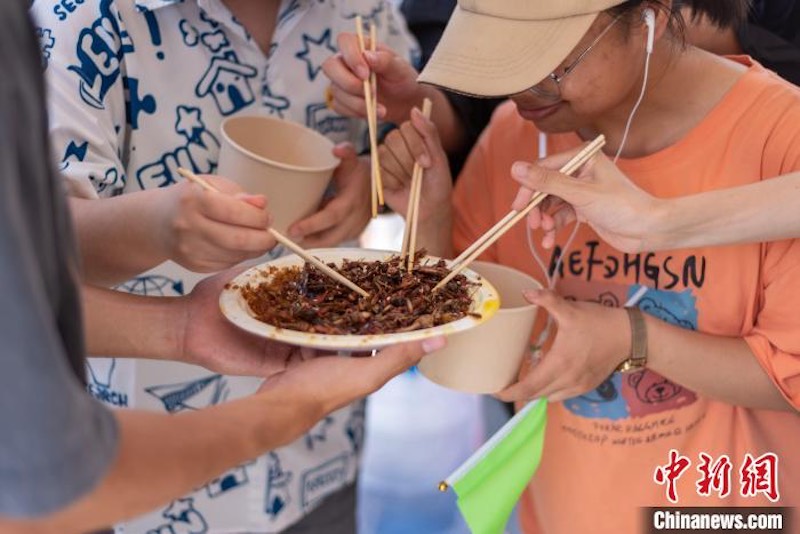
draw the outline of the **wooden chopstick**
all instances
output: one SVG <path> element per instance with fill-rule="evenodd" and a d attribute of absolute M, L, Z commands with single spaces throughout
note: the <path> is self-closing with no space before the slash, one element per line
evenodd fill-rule
<path fill-rule="evenodd" d="M 378 204 L 382 205 L 383 195 L 382 188 L 378 186 L 383 184 L 380 175 L 380 166 L 378 153 L 377 136 L 377 123 L 376 102 L 373 101 L 373 91 L 371 81 L 374 73 L 370 73 L 370 76 L 362 82 L 365 99 L 370 147 L 371 167 L 372 203 L 372 217 L 376 218 Z M 360 50 L 362 54 L 366 51 L 366 47 L 363 28 L 363 20 L 361 16 L 357 14 L 356 19 L 356 32 Z"/>
<path fill-rule="evenodd" d="M 409 271 L 413 271 L 413 256 L 411 251 L 413 250 L 412 240 L 415 241 L 412 237 L 415 231 L 414 220 L 415 222 L 415 215 L 418 210 L 418 205 L 420 196 L 421 182 L 421 171 L 415 163 L 410 186 L 410 187 L 404 234 L 404 247 L 401 253 L 402 261 L 407 262 L 406 267 Z"/>
<path fill-rule="evenodd" d="M 407 226 L 406 228 L 409 232 L 408 258 L 407 271 L 412 272 L 415 258 L 418 227 L 419 209 L 422 185 L 423 169 L 416 161 L 412 172 L 412 187 L 411 192 L 414 196 L 410 196 L 409 200 L 412 206 L 411 219 L 406 221 Z M 432 101 L 426 97 L 423 102 L 422 113 L 425 118 L 429 120 L 432 110 Z"/>
<path fill-rule="evenodd" d="M 373 130 L 375 137 L 375 145 L 377 148 L 377 134 L 378 130 L 377 123 L 377 74 L 372 70 L 370 77 L 372 106 L 373 112 L 372 116 L 373 126 Z M 377 149 L 376 147 L 376 154 L 374 159 L 375 163 L 376 182 L 378 201 L 379 206 L 384 206 L 385 204 L 382 176 Z M 370 21 L 370 52 L 377 52 L 377 30 L 374 22 Z"/>
<path fill-rule="evenodd" d="M 275 239 L 305 260 L 312 264 L 325 274 L 336 281 L 344 285 L 355 292 L 366 298 L 369 298 L 369 293 L 333 269 L 279 232 L 270 228 L 269 230 Z"/>
<path fill-rule="evenodd" d="M 401 256 L 404 260 L 408 257 L 413 223 L 414 213 L 418 206 L 418 196 L 417 187 L 420 182 L 418 174 L 421 178 L 422 168 L 415 162 L 413 167 L 406 215 L 405 219 L 406 223 L 400 252 Z M 426 101 L 423 101 L 423 114 L 426 105 Z"/>
<path fill-rule="evenodd" d="M 405 225 L 402 244 L 401 245 L 400 255 L 404 262 L 408 255 L 408 251 L 410 242 L 411 228 L 411 222 L 414 211 L 414 199 L 416 195 L 415 189 L 417 184 L 415 178 L 417 174 L 417 165 L 415 164 L 412 174 L 405 220 Z"/>
<path fill-rule="evenodd" d="M 453 261 L 453 265 L 459 264 L 481 246 L 484 238 L 495 233 L 512 219 L 517 214 L 517 210 L 512 210 L 491 228 L 483 234 L 483 236 L 475 241 L 457 257 Z"/>
<path fill-rule="evenodd" d="M 273 228 L 267 229 L 276 240 L 291 250 L 306 261 L 312 264 L 325 274 L 364 297 L 368 297 L 370 295 L 364 290 L 314 256 L 294 242 Z M 183 177 L 195 183 L 207 191 L 221 193 L 222 192 L 203 178 L 184 168 L 178 168 L 177 171 Z"/>
<path fill-rule="evenodd" d="M 530 211 L 541 203 L 549 195 L 539 192 L 533 196 L 526 206 L 520 211 L 513 210 L 498 223 L 476 240 L 468 249 L 469 253 L 462 253 L 454 262 L 451 268 L 451 272 L 434 287 L 433 291 L 440 289 L 456 276 L 518 222 L 527 216 Z M 590 143 L 560 169 L 561 173 L 570 175 L 575 172 L 598 152 L 605 144 L 605 137 L 601 134 Z"/>
<path fill-rule="evenodd" d="M 483 240 L 496 232 L 503 227 L 519 213 L 515 209 L 511 211 L 486 232 L 478 239 L 474 242 L 457 257 L 453 261 L 453 266 L 460 263 L 482 245 Z M 576 157 L 569 161 L 562 169 L 563 174 L 571 174 L 580 167 L 584 162 L 582 158 L 577 165 L 571 165 L 573 161 L 578 161 L 578 157 L 583 155 L 580 152 Z M 536 201 L 540 193 L 536 193 L 529 202 Z M 591 144 L 584 148 L 584 150 L 590 149 Z M 598 137 L 592 142 L 597 142 Z"/>

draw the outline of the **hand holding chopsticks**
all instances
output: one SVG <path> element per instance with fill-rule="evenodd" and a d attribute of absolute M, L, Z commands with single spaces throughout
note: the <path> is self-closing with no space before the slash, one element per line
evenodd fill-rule
<path fill-rule="evenodd" d="M 513 210 L 480 237 L 460 255 L 453 262 L 450 274 L 437 284 L 433 289 L 436 290 L 444 286 L 494 243 L 512 227 L 518 222 L 527 216 L 530 211 L 541 203 L 548 195 L 540 192 L 535 194 L 522 210 Z M 561 173 L 570 175 L 577 171 L 601 149 L 605 143 L 604 135 L 599 135 L 560 169 Z"/>
<path fill-rule="evenodd" d="M 276 230 L 269 228 L 267 229 L 275 239 L 308 262 L 312 264 L 325 274 L 359 294 L 366 298 L 370 295 L 367 292 L 311 254 L 288 238 Z M 201 177 L 184 168 L 179 168 L 178 173 L 185 178 L 198 185 L 207 191 L 221 193 L 217 188 Z"/>
<path fill-rule="evenodd" d="M 377 207 L 384 204 L 383 186 L 378 153 L 377 130 L 377 78 L 374 72 L 371 72 L 369 77 L 363 81 L 363 86 L 366 108 L 369 136 L 371 160 L 371 191 L 372 214 L 373 218 L 377 216 Z M 360 49 L 362 54 L 367 51 L 364 34 L 362 18 L 359 14 L 356 18 L 356 32 Z M 375 26 L 371 21 L 369 30 L 370 44 L 370 51 L 374 52 L 377 48 L 377 34 Z"/>

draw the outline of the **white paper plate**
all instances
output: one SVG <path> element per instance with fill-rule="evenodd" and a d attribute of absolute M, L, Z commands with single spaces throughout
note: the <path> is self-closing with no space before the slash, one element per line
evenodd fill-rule
<path fill-rule="evenodd" d="M 468 316 L 453 322 L 431 328 L 399 333 L 364 335 L 331 335 L 304 332 L 275 327 L 256 319 L 236 286 L 245 286 L 266 281 L 269 277 L 266 273 L 269 267 L 303 266 L 304 261 L 296 255 L 289 255 L 254 267 L 237 276 L 220 295 L 220 308 L 227 319 L 238 327 L 254 335 L 298 346 L 337 351 L 363 351 L 379 349 L 397 343 L 421 340 L 441 335 L 446 335 L 470 329 L 490 319 L 500 307 L 499 293 L 488 281 L 468 269 L 461 272 L 470 280 L 480 284 L 474 294 L 470 311 L 479 314 L 481 318 Z M 398 253 L 378 250 L 337 248 L 312 250 L 313 255 L 325 262 L 341 263 L 344 259 L 372 261 L 385 259 Z M 438 260 L 428 257 L 427 261 L 433 262 Z"/>

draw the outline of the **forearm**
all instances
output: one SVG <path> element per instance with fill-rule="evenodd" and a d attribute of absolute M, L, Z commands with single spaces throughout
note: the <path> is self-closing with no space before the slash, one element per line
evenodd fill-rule
<path fill-rule="evenodd" d="M 800 237 L 800 216 L 796 210 L 800 197 L 800 172 L 744 186 L 708 192 L 661 202 L 661 207 L 653 214 L 656 220 L 652 237 L 645 236 L 647 250 L 659 250 L 768 241 Z"/>
<path fill-rule="evenodd" d="M 154 222 L 159 220 L 156 198 L 157 191 L 146 191 L 106 199 L 94 200 L 71 198 L 70 205 L 83 263 L 84 279 L 90 283 L 106 286 L 111 286 L 122 282 L 167 260 L 157 233 L 161 231 Z"/>
<path fill-rule="evenodd" d="M 778 410 L 793 410 L 761 366 L 745 341 L 739 338 L 710 335 L 676 327 L 646 314 L 648 337 L 648 367 L 672 381 L 704 396 L 730 404 L 748 408 Z"/>
<path fill-rule="evenodd" d="M 450 154 L 461 149 L 466 141 L 465 129 L 459 116 L 449 100 L 440 89 L 423 84 L 422 89 L 423 98 L 428 97 L 432 103 L 431 119 L 437 127 L 442 145 L 446 153 Z"/>
<path fill-rule="evenodd" d="M 84 324 L 88 355 L 136 357 L 167 359 L 180 359 L 182 352 L 182 334 L 183 330 L 180 326 L 185 318 L 184 299 L 167 297 L 157 298 L 138 296 L 85 285 L 82 292 L 85 319 Z"/>
<path fill-rule="evenodd" d="M 105 477 L 93 491 L 65 509 L 48 518 L 23 525 L 38 534 L 64 534 L 89 532 L 153 509 L 191 491 L 227 469 L 253 458 L 265 451 L 286 445 L 304 430 L 297 422 L 315 420 L 322 416 L 323 407 L 289 398 L 281 398 L 277 391 L 267 391 L 256 396 L 228 403 L 205 410 L 173 416 L 125 410 L 117 412 L 120 434 L 117 456 Z M 27 532 L 23 527 L 13 532 Z"/>

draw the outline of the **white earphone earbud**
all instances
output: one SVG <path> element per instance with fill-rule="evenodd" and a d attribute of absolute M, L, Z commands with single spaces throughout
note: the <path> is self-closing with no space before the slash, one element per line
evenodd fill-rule
<path fill-rule="evenodd" d="M 648 8 L 643 11 L 643 17 L 645 23 L 648 28 L 648 32 L 646 50 L 648 54 L 651 54 L 653 51 L 655 32 L 655 19 L 656 15 L 654 10 L 652 8 Z"/>

